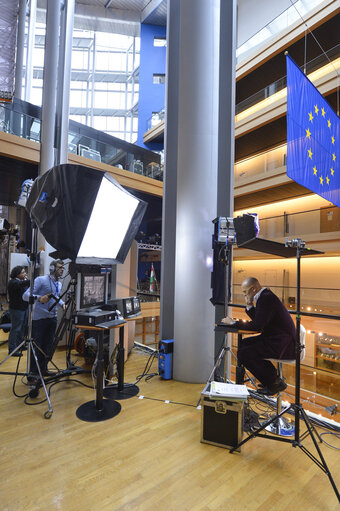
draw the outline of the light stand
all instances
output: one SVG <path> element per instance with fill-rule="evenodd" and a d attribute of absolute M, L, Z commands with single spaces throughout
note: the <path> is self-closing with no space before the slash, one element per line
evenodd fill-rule
<path fill-rule="evenodd" d="M 212 243 L 213 253 L 214 255 L 212 281 L 213 294 L 211 301 L 214 305 L 223 304 L 224 310 L 224 316 L 228 316 L 228 305 L 231 301 L 232 262 L 233 250 L 233 246 L 236 242 L 236 238 L 235 219 L 227 217 L 218 217 L 213 220 L 214 226 L 214 231 Z M 228 333 L 238 333 L 238 346 L 241 340 L 242 336 L 237 329 L 230 328 L 226 328 L 226 325 L 221 326 L 217 325 L 215 328 L 215 334 L 223 333 L 223 341 L 214 366 L 213 371 L 207 383 L 211 381 L 212 374 L 216 380 L 216 370 L 222 362 L 223 359 L 226 363 L 226 357 L 234 356 L 237 359 L 228 343 Z M 245 368 L 237 362 L 236 369 L 236 384 L 244 384 Z M 253 379 L 247 374 L 247 378 L 256 386 Z M 221 272 L 223 272 L 223 284 L 221 287 Z M 229 357 L 229 368 L 232 363 Z M 224 375 L 228 372 L 225 367 Z M 254 215 L 250 218 L 255 221 Z M 230 374 L 227 374 L 228 378 L 230 378 Z M 219 322 L 221 318 L 217 318 Z"/>
<path fill-rule="evenodd" d="M 300 239 L 293 240 L 286 240 L 286 244 L 282 246 L 284 250 L 285 246 L 288 250 L 296 248 L 297 269 L 297 295 L 296 328 L 297 331 L 296 342 L 295 398 L 295 402 L 281 412 L 262 424 L 262 426 L 255 431 L 237 445 L 230 450 L 231 453 L 238 449 L 251 439 L 257 436 L 278 441 L 291 443 L 293 447 L 299 447 L 327 476 L 340 503 L 340 496 L 331 474 L 316 440 L 315 434 L 320 442 L 322 442 L 321 438 L 308 417 L 300 401 L 300 355 L 303 347 L 300 344 L 300 325 L 301 321 L 300 298 L 301 286 L 300 275 L 301 257 L 302 253 L 319 253 L 305 248 L 305 243 Z M 295 432 L 294 439 L 290 439 L 278 436 L 274 436 L 269 434 L 262 434 L 261 432 L 270 425 L 281 418 L 284 414 L 293 412 L 295 417 Z M 302 443 L 302 442 L 309 434 L 319 455 L 319 459 L 314 456 Z M 307 428 L 306 432 L 300 435 L 300 420 L 303 420 Z M 279 250 L 278 244 L 273 242 L 277 249 Z M 258 240 L 264 241 L 268 244 L 269 240 Z M 252 248 L 250 243 L 248 248 Z"/>
<path fill-rule="evenodd" d="M 29 378 L 31 356 L 33 355 L 40 379 L 41 385 L 43 386 L 46 399 L 48 403 L 48 410 L 44 413 L 44 417 L 48 419 L 52 416 L 53 410 L 52 406 L 37 357 L 35 349 L 36 347 L 42 352 L 40 348 L 36 346 L 32 337 L 32 318 L 34 299 L 33 292 L 34 278 L 36 266 L 37 229 L 36 225 L 32 221 L 32 247 L 30 256 L 31 266 L 30 293 L 28 311 L 28 337 L 7 356 L 0 364 L 0 366 L 13 355 L 13 354 L 22 349 L 25 344 L 28 344 L 27 355 L 27 364 L 26 373 L 12 372 L 0 372 L 0 374 L 4 374 L 23 375 Z M 27 394 L 32 398 L 36 397 L 38 393 L 35 387 Z"/>

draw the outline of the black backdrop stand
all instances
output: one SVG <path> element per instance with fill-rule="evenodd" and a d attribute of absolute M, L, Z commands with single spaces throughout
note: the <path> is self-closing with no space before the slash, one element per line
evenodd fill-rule
<path fill-rule="evenodd" d="M 340 495 L 317 442 L 316 436 L 321 443 L 323 441 L 309 419 L 300 401 L 300 358 L 302 347 L 300 344 L 300 325 L 301 321 L 300 298 L 301 283 L 300 280 L 300 269 L 301 255 L 315 254 L 320 252 L 304 248 L 304 242 L 300 239 L 286 241 L 286 245 L 280 244 L 266 240 L 262 240 L 257 238 L 255 242 L 257 247 L 261 247 L 261 240 L 269 249 L 271 243 L 275 244 L 275 254 L 285 257 L 290 257 L 296 255 L 297 263 L 297 299 L 296 322 L 297 337 L 296 344 L 295 391 L 295 402 L 280 413 L 274 416 L 236 446 L 229 451 L 231 453 L 238 449 L 248 441 L 257 436 L 278 441 L 291 443 L 293 447 L 299 447 L 327 476 L 340 503 Z M 293 411 L 295 418 L 295 434 L 294 439 L 290 439 L 261 433 L 267 426 L 273 423 L 285 414 Z M 318 454 L 319 459 L 310 452 L 302 443 L 303 440 L 310 435 Z M 303 420 L 307 429 L 304 434 L 300 434 L 300 420 Z M 248 244 L 244 244 L 243 247 L 265 252 L 269 250 L 262 250 L 251 246 L 252 242 Z M 295 255 L 291 253 L 292 249 L 297 251 Z M 278 245 L 281 245 L 281 251 Z"/>
<path fill-rule="evenodd" d="M 127 399 L 133 397 L 137 395 L 139 391 L 139 387 L 137 385 L 128 383 L 124 383 L 124 360 L 125 356 L 124 341 L 124 328 L 120 326 L 119 333 L 119 341 L 117 353 L 117 363 L 118 383 L 116 384 L 109 385 L 104 389 L 103 393 L 105 397 L 112 399 Z"/>

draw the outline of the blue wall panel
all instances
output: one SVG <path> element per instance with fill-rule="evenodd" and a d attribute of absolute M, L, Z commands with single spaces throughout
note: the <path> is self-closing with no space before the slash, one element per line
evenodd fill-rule
<path fill-rule="evenodd" d="M 157 143 L 143 144 L 143 135 L 147 130 L 147 122 L 151 117 L 153 112 L 158 112 L 164 108 L 165 102 L 165 84 L 153 84 L 153 74 L 165 74 L 166 70 L 166 47 L 154 47 L 154 37 L 166 37 L 166 27 L 146 24 L 141 24 L 141 31 L 140 65 L 139 84 L 138 126 L 138 134 L 137 145 L 153 150 L 159 150 L 163 149 L 163 143 Z"/>

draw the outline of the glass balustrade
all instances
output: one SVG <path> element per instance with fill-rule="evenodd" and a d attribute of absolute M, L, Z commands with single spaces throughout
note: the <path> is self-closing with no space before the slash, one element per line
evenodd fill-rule
<path fill-rule="evenodd" d="M 281 168 L 286 165 L 286 160 L 287 146 L 285 144 L 270 150 L 238 162 L 235 164 L 234 169 L 235 185 L 241 184 L 249 178 Z"/>
<path fill-rule="evenodd" d="M 68 137 L 68 147 L 69 153 L 77 154 L 91 160 L 101 162 L 154 179 L 163 181 L 163 166 L 159 161 L 161 157 L 157 154 L 98 131 L 98 139 L 88 135 L 87 133 L 95 134 L 96 130 L 82 125 L 70 120 L 70 129 Z M 33 116 L 14 110 L 12 105 L 0 105 L 0 131 L 8 133 L 36 142 L 40 142 L 41 122 L 37 116 Z"/>
<path fill-rule="evenodd" d="M 240 102 L 236 105 L 235 110 L 236 115 L 242 112 L 264 100 L 283 89 L 286 87 L 286 76 L 281 78 L 262 89 L 251 96 Z M 340 56 L 340 43 L 323 54 L 306 63 L 306 66 L 300 66 L 301 70 L 306 70 L 306 74 L 309 74 L 334 60 Z"/>
<path fill-rule="evenodd" d="M 301 323 L 306 328 L 305 345 L 305 355 L 301 365 L 301 388 L 313 392 L 335 399 L 339 399 L 340 389 L 340 289 L 313 288 L 301 287 Z M 295 317 L 293 313 L 296 309 L 296 287 L 272 286 L 268 282 L 267 286 L 283 301 L 288 310 L 292 311 L 292 316 L 295 322 Z M 284 364 L 284 374 L 287 381 L 290 385 L 295 385 L 295 365 Z M 243 305 L 245 301 L 239 284 L 233 286 L 233 294 L 232 303 Z M 249 319 L 243 307 L 233 307 L 232 316 L 236 318 L 245 320 Z M 235 355 L 237 351 L 237 336 L 233 335 L 232 345 Z M 231 362 L 235 366 L 235 359 Z"/>
<path fill-rule="evenodd" d="M 260 218 L 260 237 L 267 239 L 274 239 L 293 236 L 302 237 L 309 235 L 314 235 L 316 240 L 319 235 L 325 233 L 340 232 L 340 211 L 338 207 L 334 206 L 330 206 L 313 210 L 275 216 L 267 218 Z"/>
<path fill-rule="evenodd" d="M 153 113 L 151 117 L 147 120 L 146 131 L 147 131 L 156 126 L 165 119 L 165 109 L 164 107 L 161 111 Z"/>

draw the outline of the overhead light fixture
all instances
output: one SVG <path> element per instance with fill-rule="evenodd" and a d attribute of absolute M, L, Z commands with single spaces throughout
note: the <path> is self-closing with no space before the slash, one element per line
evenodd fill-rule
<path fill-rule="evenodd" d="M 79 264 L 108 264 L 123 263 L 137 233 L 148 204 L 136 197 L 123 188 L 110 174 L 88 167 L 77 165 L 64 164 L 54 167 L 34 181 L 30 194 L 27 200 L 26 209 L 49 244 L 55 248 L 58 253 L 57 257 L 64 259 L 69 258 Z"/>

